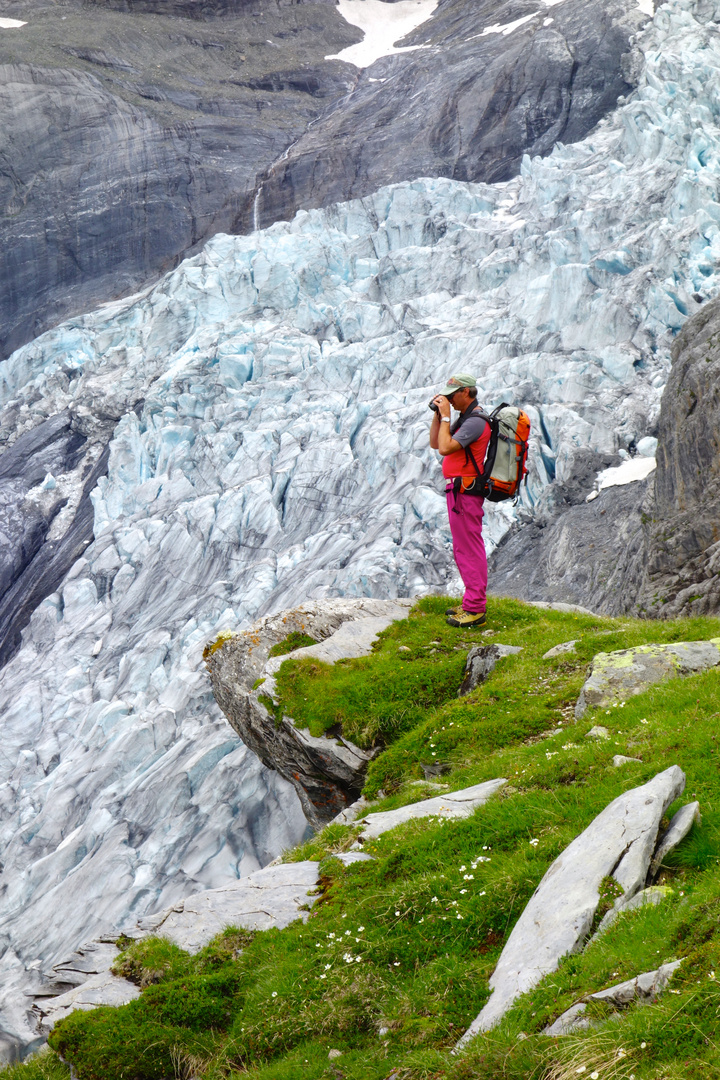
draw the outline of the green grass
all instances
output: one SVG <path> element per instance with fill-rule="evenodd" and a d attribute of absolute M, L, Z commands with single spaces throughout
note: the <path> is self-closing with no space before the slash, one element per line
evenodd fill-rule
<path fill-rule="evenodd" d="M 445 626 L 446 598 L 422 600 L 408 620 L 388 628 L 372 656 L 327 668 L 286 662 L 280 672 L 282 700 L 288 712 L 326 728 L 335 724 L 383 748 L 369 770 L 366 792 L 383 810 L 435 793 L 410 782 L 423 778 L 421 764 L 440 760 L 451 767 L 442 779 L 452 790 L 503 775 L 510 782 L 468 820 L 415 820 L 363 846 L 375 860 L 345 868 L 333 856 L 354 843 L 354 827 L 330 826 L 285 858 L 321 860 L 321 891 L 306 923 L 252 935 L 232 930 L 192 958 L 162 939 L 131 944 L 117 966 L 144 989 L 140 999 L 122 1008 L 75 1014 L 56 1027 L 50 1043 L 75 1069 L 79 1080 L 155 1080 L 162 1077 L 251 1080 L 387 1080 L 571 1080 L 592 1075 L 641 1080 L 720 1077 L 720 778 L 718 771 L 720 672 L 673 680 L 610 710 L 592 710 L 577 724 L 571 711 L 593 654 L 651 641 L 691 640 L 719 636 L 720 622 L 710 619 L 657 623 L 541 611 L 509 600 L 495 600 L 486 637 Z M 659 880 L 674 891 L 661 905 L 625 914 L 581 954 L 565 957 L 558 970 L 517 1002 L 503 1022 L 457 1058 L 449 1051 L 488 998 L 488 981 L 508 933 L 551 862 L 612 799 L 675 763 L 684 768 L 689 782 L 682 801 L 698 798 L 704 820 L 666 861 Z M 544 1026 L 585 995 L 681 956 L 685 959 L 669 990 L 656 1005 L 627 1008 L 619 1022 L 593 1004 L 596 1029 L 558 1041 L 540 1035 Z M 486 683 L 465 699 L 456 698 L 467 648 L 478 641 L 521 645 L 523 652 L 500 661 Z M 579 638 L 578 652 L 543 661 L 544 651 L 568 638 Z M 38 1072 L 34 1061 L 8 1075 L 21 1080 L 68 1075 Z M 597 722 L 609 729 L 607 742 L 584 738 Z M 642 759 L 614 769 L 614 753 Z M 44 1067 L 64 1068 L 51 1054 Z"/>
<path fill-rule="evenodd" d="M 297 649 L 313 645 L 318 642 L 309 635 L 299 631 L 292 631 L 282 640 L 273 645 L 269 651 L 269 656 L 274 657 L 287 654 Z"/>

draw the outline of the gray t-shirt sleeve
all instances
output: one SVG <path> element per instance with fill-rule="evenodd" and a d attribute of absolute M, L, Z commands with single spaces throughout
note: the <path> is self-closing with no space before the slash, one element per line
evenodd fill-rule
<path fill-rule="evenodd" d="M 453 438 L 464 448 L 481 437 L 484 432 L 486 425 L 486 421 L 480 417 L 476 417 L 470 416 L 462 425 Z"/>

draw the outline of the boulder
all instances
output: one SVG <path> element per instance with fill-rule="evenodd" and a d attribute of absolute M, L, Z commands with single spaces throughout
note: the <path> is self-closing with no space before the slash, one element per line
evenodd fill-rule
<path fill-rule="evenodd" d="M 561 643 L 548 650 L 543 656 L 543 659 L 552 659 L 562 655 L 576 652 L 576 646 L 578 643 L 579 639 L 573 639 L 566 642 Z"/>
<path fill-rule="evenodd" d="M 357 657 L 368 653 L 377 634 L 395 620 L 407 618 L 412 600 L 335 599 L 312 603 L 259 620 L 246 632 L 215 643 L 207 648 L 207 664 L 215 697 L 234 730 L 267 767 L 275 770 L 295 787 L 309 823 L 314 828 L 321 828 L 359 799 L 367 766 L 375 751 L 364 750 L 338 735 L 316 737 L 297 726 L 291 717 L 283 716 L 278 722 L 260 699 L 274 695 L 274 676 L 283 661 L 291 657 L 311 656 L 329 663 L 346 656 Z M 270 648 L 285 639 L 291 632 L 302 632 L 318 640 L 318 644 L 270 659 Z"/>
<path fill-rule="evenodd" d="M 581 691 L 575 710 L 576 719 L 580 719 L 590 707 L 602 707 L 626 701 L 630 697 L 644 692 L 649 686 L 679 676 L 697 673 L 716 667 L 720 662 L 720 637 L 706 641 L 700 641 L 665 644 L 649 644 L 610 653 L 598 653 L 593 660 L 590 674 Z"/>
<path fill-rule="evenodd" d="M 490 645 L 474 647 L 468 652 L 465 669 L 464 679 L 458 691 L 458 697 L 465 696 L 481 685 L 494 669 L 498 660 L 522 651 L 521 647 L 500 644 L 496 643 Z"/>
<path fill-rule="evenodd" d="M 660 822 L 667 808 L 684 791 L 685 777 L 679 766 L 672 766 L 645 784 L 620 795 L 572 842 L 550 867 L 512 930 L 490 981 L 493 992 L 488 1002 L 457 1045 L 460 1050 L 479 1033 L 497 1024 L 519 996 L 531 989 L 546 975 L 555 970 L 562 956 L 580 950 L 592 926 L 599 901 L 602 878 L 611 875 L 629 899 L 643 887 L 655 847 Z"/>
<path fill-rule="evenodd" d="M 653 971 L 640 974 L 636 977 L 590 995 L 587 1000 L 604 1002 L 614 1008 L 623 1008 L 636 1001 L 645 1004 L 654 1002 L 665 988 L 672 975 L 683 961 L 679 960 L 665 964 Z M 553 1024 L 545 1028 L 543 1034 L 550 1036 L 562 1036 L 592 1027 L 594 1022 L 585 1016 L 587 1005 L 582 1002 L 574 1005 L 563 1013 Z"/>

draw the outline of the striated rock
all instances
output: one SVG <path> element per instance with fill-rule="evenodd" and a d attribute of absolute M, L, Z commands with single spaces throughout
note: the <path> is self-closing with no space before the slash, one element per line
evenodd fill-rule
<path fill-rule="evenodd" d="M 608 653 L 597 653 L 593 660 L 590 674 L 582 688 L 575 710 L 576 719 L 580 719 L 589 708 L 601 707 L 625 701 L 630 697 L 644 692 L 651 685 L 679 676 L 691 674 L 711 669 L 720 664 L 720 638 L 703 641 L 644 645 Z"/>
<path fill-rule="evenodd" d="M 442 818 L 459 819 L 469 817 L 507 782 L 503 777 L 429 799 L 420 801 L 394 810 L 377 812 L 358 819 L 356 823 L 363 827 L 358 839 L 359 844 L 374 839 L 393 828 L 408 821 L 433 816 Z"/>
<path fill-rule="evenodd" d="M 359 798 L 367 765 L 375 752 L 362 750 L 338 734 L 331 737 L 314 737 L 308 731 L 298 728 L 289 716 L 276 721 L 260 699 L 273 691 L 272 674 L 288 656 L 312 655 L 329 663 L 345 655 L 357 656 L 369 653 L 372 642 L 379 632 L 395 620 L 407 617 L 412 601 L 332 600 L 307 605 L 259 620 L 248 631 L 225 642 L 208 656 L 208 668 L 215 697 L 226 716 L 243 741 L 267 767 L 275 770 L 295 787 L 308 820 L 313 827 L 319 828 L 328 823 Z M 295 630 L 321 640 L 318 645 L 296 650 L 268 664 L 269 650 Z M 259 678 L 266 681 L 254 689 Z"/>
<path fill-rule="evenodd" d="M 635 1001 L 644 1004 L 653 1003 L 666 987 L 672 975 L 683 961 L 679 960 L 662 965 L 654 971 L 643 973 L 634 978 L 589 995 L 587 1000 L 604 1002 L 612 1007 L 617 1009 L 626 1007 Z M 567 1010 L 551 1025 L 544 1029 L 543 1034 L 550 1036 L 561 1036 L 588 1029 L 594 1023 L 584 1015 L 587 1007 L 585 1003 L 577 1003 Z"/>
<path fill-rule="evenodd" d="M 38 0 L 26 14 L 27 25 L 18 31 L 0 33 L 0 103 L 3 119 L 0 135 L 0 233 L 4 254 L 0 270 L 0 359 L 65 317 L 136 290 L 174 266 L 181 256 L 218 231 L 230 231 L 240 209 L 256 186 L 258 178 L 330 103 L 345 95 L 353 85 L 352 69 L 323 57 L 359 40 L 359 31 L 345 22 L 333 4 L 269 5 L 261 17 L 254 4 L 219 5 L 212 23 L 187 21 L 188 7 L 202 14 L 202 5 L 158 4 L 158 15 L 141 5 L 94 4 L 91 18 L 82 0 L 69 0 L 59 8 L 49 0 Z"/>
<path fill-rule="evenodd" d="M 477 1035 L 497 1024 L 519 995 L 531 989 L 546 975 L 555 970 L 561 957 L 582 947 L 591 927 L 599 900 L 600 882 L 610 874 L 621 887 L 625 898 L 635 895 L 644 885 L 656 842 L 659 825 L 665 810 L 683 791 L 686 779 L 680 767 L 672 766 L 645 784 L 620 795 L 573 841 L 550 867 L 512 930 L 490 981 L 492 996 L 458 1044 L 459 1050 Z"/>
<path fill-rule="evenodd" d="M 594 501 L 587 503 L 583 494 L 575 505 L 561 506 L 523 526 L 517 526 L 507 534 L 489 560 L 489 571 L 493 589 L 499 594 L 532 600 L 561 598 L 571 604 L 585 606 L 600 614 L 615 615 L 631 610 L 641 587 L 644 540 L 642 514 L 653 483 L 653 478 L 603 490 Z"/>
<path fill-rule="evenodd" d="M 458 691 L 458 698 L 470 693 L 480 685 L 494 669 L 498 660 L 522 651 L 522 647 L 510 646 L 496 643 L 491 645 L 474 647 L 468 652 L 465 669 L 464 678 Z"/>

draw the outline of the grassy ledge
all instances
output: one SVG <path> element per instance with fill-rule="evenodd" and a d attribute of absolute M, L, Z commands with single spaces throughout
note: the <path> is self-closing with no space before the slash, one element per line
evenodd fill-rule
<path fill-rule="evenodd" d="M 388 1080 L 570 1080 L 588 1077 L 627 1080 L 697 1080 L 720 1076 L 720 889 L 718 737 L 720 712 L 720 672 L 663 683 L 613 709 L 591 710 L 577 723 L 572 709 L 593 654 L 650 642 L 708 639 L 720 635 L 720 620 L 698 619 L 659 623 L 539 610 L 512 600 L 495 600 L 484 634 L 452 629 L 443 620 L 448 598 L 427 598 L 417 604 L 408 619 L 383 631 L 372 656 L 328 666 L 311 661 L 285 661 L 277 678 L 282 708 L 317 734 L 341 726 L 345 736 L 380 749 L 369 770 L 365 794 L 387 810 L 438 792 L 423 785 L 423 765 L 444 764 L 450 770 L 438 779 L 452 790 L 504 775 L 510 783 L 468 820 L 415 820 L 364 846 L 375 860 L 345 868 L 333 856 L 353 844 L 354 828 L 331 826 L 284 858 L 321 860 L 320 894 L 306 924 L 251 935 L 231 929 L 194 957 L 159 939 L 130 946 L 117 968 L 144 989 L 130 1005 L 74 1014 L 54 1028 L 50 1052 L 0 1074 L 13 1080 L 60 1080 L 71 1061 L 78 1080 L 231 1080 Z M 626 913 L 581 954 L 564 957 L 558 970 L 518 1002 L 502 1023 L 456 1058 L 450 1050 L 489 996 L 488 981 L 508 933 L 549 865 L 612 799 L 676 762 L 688 775 L 684 801 L 698 798 L 704 819 L 666 861 L 658 882 L 673 889 L 663 904 Z M 556 1041 L 540 1034 L 564 1009 L 595 991 L 682 956 L 683 964 L 656 1005 L 627 1007 L 620 1017 L 594 1002 L 590 1009 L 596 1028 Z M 523 652 L 500 661 L 488 680 L 468 697 L 457 699 L 467 649 L 479 642 L 520 645 Z M 578 638 L 577 651 L 544 661 L 548 648 Z M 609 740 L 585 738 L 596 723 L 608 728 Z M 611 762 L 615 754 L 641 759 L 616 769 Z"/>

